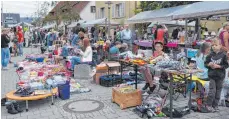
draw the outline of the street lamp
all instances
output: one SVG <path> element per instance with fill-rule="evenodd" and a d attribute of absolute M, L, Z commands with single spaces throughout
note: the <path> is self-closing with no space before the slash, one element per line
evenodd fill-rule
<path fill-rule="evenodd" d="M 104 3 L 108 5 L 108 39 L 110 36 L 110 8 L 111 4 L 114 4 L 110 1 L 108 1 Z"/>

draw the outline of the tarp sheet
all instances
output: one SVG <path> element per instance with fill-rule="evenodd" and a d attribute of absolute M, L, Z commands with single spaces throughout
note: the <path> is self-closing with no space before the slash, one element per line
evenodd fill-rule
<path fill-rule="evenodd" d="M 159 22 L 153 22 L 147 27 L 153 27 L 155 23 L 156 24 L 163 24 L 170 25 L 181 26 L 185 26 L 185 21 L 173 20 L 173 21 Z M 188 26 L 193 27 L 195 26 L 195 21 L 192 22 L 187 24 Z"/>
<path fill-rule="evenodd" d="M 191 4 L 188 5 L 177 11 L 173 12 L 173 19 L 177 19 L 190 18 L 203 17 L 207 17 L 211 15 L 218 15 L 229 14 L 229 1 L 206 1 L 204 2 L 198 2 Z"/>
<path fill-rule="evenodd" d="M 165 8 L 157 10 L 148 11 L 142 12 L 130 18 L 125 22 L 128 23 L 137 23 L 156 22 L 154 21 L 161 22 L 166 22 L 171 20 L 175 20 L 187 18 L 206 17 L 210 16 L 211 15 L 216 15 L 229 14 L 229 1 L 206 1 L 202 2 L 197 2 L 192 4 L 179 6 L 175 7 Z"/>
<path fill-rule="evenodd" d="M 106 25 L 107 24 L 108 26 L 108 22 L 107 18 L 101 18 L 103 19 L 98 19 L 90 21 L 89 21 L 85 24 L 89 26 L 98 25 Z M 117 25 L 119 24 L 111 20 L 110 23 L 112 25 Z"/>
<path fill-rule="evenodd" d="M 125 22 L 130 23 L 141 23 L 150 22 L 159 21 L 161 22 L 168 21 L 172 20 L 172 13 L 174 13 L 174 12 L 183 8 L 187 6 L 188 5 L 183 5 L 181 6 L 174 7 L 159 9 L 160 10 L 155 10 L 142 12 L 130 18 Z"/>

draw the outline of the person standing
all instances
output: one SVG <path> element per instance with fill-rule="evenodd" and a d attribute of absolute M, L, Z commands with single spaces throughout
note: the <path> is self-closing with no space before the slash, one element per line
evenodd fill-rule
<path fill-rule="evenodd" d="M 6 70 L 9 68 L 7 66 L 9 62 L 10 56 L 9 45 L 8 45 L 10 41 L 9 39 L 10 39 L 8 35 L 7 36 L 8 32 L 7 34 L 8 31 L 5 29 L 2 30 L 1 39 L 1 59 L 2 69 Z"/>
<path fill-rule="evenodd" d="M 76 46 L 79 40 L 79 35 L 78 37 L 77 30 L 75 29 L 73 29 L 73 35 L 71 41 L 71 46 Z"/>
<path fill-rule="evenodd" d="M 173 39 L 177 39 L 178 38 L 179 28 L 177 28 L 173 30 L 172 35 Z"/>
<path fill-rule="evenodd" d="M 219 101 L 223 84 L 226 72 L 226 70 L 228 67 L 228 63 L 226 54 L 221 49 L 222 45 L 221 47 L 220 41 L 218 38 L 214 38 L 216 39 L 212 40 L 212 47 L 213 51 L 206 57 L 205 65 L 208 69 L 208 76 L 210 80 L 209 88 L 209 92 L 207 98 L 205 107 L 207 112 L 218 111 L 219 111 L 218 106 Z"/>
<path fill-rule="evenodd" d="M 122 39 L 123 43 L 127 43 L 128 44 L 128 48 L 131 49 L 132 47 L 132 34 L 131 30 L 130 30 L 128 25 L 125 25 L 125 29 L 123 31 L 122 29 L 121 37 L 121 41 Z"/>
<path fill-rule="evenodd" d="M 229 22 L 227 22 L 223 24 L 223 30 L 219 33 L 219 37 L 221 41 L 222 47 L 223 50 L 227 52 L 229 52 Z"/>
<path fill-rule="evenodd" d="M 30 35 L 28 30 L 26 30 L 25 35 L 25 47 L 28 47 L 29 45 L 29 43 Z"/>
<path fill-rule="evenodd" d="M 158 25 L 154 35 L 155 37 L 155 42 L 162 42 L 164 45 L 165 40 L 164 39 L 165 34 L 168 30 L 166 26 L 164 25 Z"/>
<path fill-rule="evenodd" d="M 19 54 L 18 52 L 19 56 L 23 56 L 23 46 L 24 38 L 22 29 L 19 25 L 17 28 L 17 33 L 18 45 L 17 45 L 19 50 Z"/>
<path fill-rule="evenodd" d="M 57 40 L 57 37 L 55 32 L 53 30 L 48 36 L 48 46 L 52 46 L 53 45 L 53 41 Z"/>

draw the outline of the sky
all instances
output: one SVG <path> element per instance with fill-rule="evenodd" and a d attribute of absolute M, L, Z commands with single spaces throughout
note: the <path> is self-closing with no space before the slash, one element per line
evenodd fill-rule
<path fill-rule="evenodd" d="M 35 15 L 34 14 L 38 9 L 38 1 L 3 1 L 1 7 L 3 7 L 3 12 L 6 13 L 19 13 L 20 15 L 20 17 L 31 17 L 31 15 Z M 41 2 L 43 1 L 39 1 L 39 4 L 43 3 Z M 49 8 L 50 10 L 52 9 L 50 8 Z"/>

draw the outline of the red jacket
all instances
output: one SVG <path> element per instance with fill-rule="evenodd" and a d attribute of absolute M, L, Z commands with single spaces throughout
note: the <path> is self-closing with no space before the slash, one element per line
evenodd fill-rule
<path fill-rule="evenodd" d="M 19 26 L 18 29 L 17 36 L 18 40 L 19 44 L 20 43 L 24 41 L 24 38 L 22 30 Z"/>

